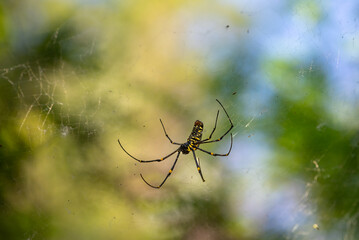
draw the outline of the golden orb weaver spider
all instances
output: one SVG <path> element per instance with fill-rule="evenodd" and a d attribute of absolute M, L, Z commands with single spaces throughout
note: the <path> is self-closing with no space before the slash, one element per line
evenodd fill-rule
<path fill-rule="evenodd" d="M 220 105 L 223 109 L 231 125 L 229 129 L 219 138 L 215 140 L 211 140 L 212 135 L 216 129 L 217 122 L 219 114 L 219 109 L 217 113 L 214 127 L 209 137 L 201 141 L 204 126 L 202 122 L 198 120 L 195 121 L 194 126 L 190 135 L 185 143 L 181 143 L 173 142 L 167 133 L 161 119 L 160 120 L 163 129 L 166 137 L 169 139 L 170 143 L 179 146 L 176 150 L 162 158 L 158 159 L 150 160 L 143 160 L 136 158 L 127 152 L 122 145 L 118 138 L 118 142 L 121 147 L 125 153 L 135 160 L 141 163 L 160 162 L 168 158 L 177 152 L 176 158 L 172 166 L 167 175 L 160 185 L 154 186 L 148 183 L 140 173 L 140 175 L 143 181 L 149 186 L 153 188 L 160 188 L 166 181 L 173 171 L 177 162 L 178 158 L 181 153 L 186 154 L 192 152 L 198 171 L 201 177 L 203 182 L 205 182 L 201 169 L 199 160 L 196 156 L 195 151 L 198 150 L 213 156 L 228 156 L 231 152 L 233 141 L 233 137 L 231 132 L 231 143 L 229 151 L 225 154 L 219 154 L 207 151 L 198 147 L 202 144 L 217 142 L 222 140 L 231 130 L 234 126 L 227 112 L 221 103 L 217 98 L 216 100 Z"/>

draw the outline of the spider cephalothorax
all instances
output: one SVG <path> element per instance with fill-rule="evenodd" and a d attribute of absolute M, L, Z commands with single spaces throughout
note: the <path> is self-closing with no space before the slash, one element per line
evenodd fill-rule
<path fill-rule="evenodd" d="M 197 168 L 197 169 L 204 183 L 204 180 L 200 166 L 199 160 L 196 156 L 194 151 L 199 150 L 213 156 L 228 156 L 232 149 L 233 137 L 231 133 L 231 143 L 229 151 L 225 154 L 219 154 L 207 151 L 198 147 L 203 144 L 221 141 L 223 137 L 227 135 L 233 127 L 233 124 L 228 114 L 222 104 L 216 99 L 217 101 L 223 109 L 231 125 L 229 129 L 219 138 L 215 140 L 210 140 L 216 128 L 219 113 L 218 109 L 215 122 L 215 125 L 210 135 L 207 139 L 202 140 L 203 128 L 204 126 L 202 122 L 198 120 L 195 121 L 194 126 L 190 135 L 185 143 L 180 143 L 174 142 L 170 139 L 160 118 L 160 121 L 166 136 L 172 144 L 176 145 L 180 145 L 176 150 L 164 157 L 159 159 L 149 160 L 141 160 L 134 157 L 126 151 L 118 139 L 118 142 L 123 150 L 132 158 L 141 163 L 160 162 L 171 156 L 177 152 L 177 155 L 173 165 L 172 166 L 167 175 L 160 185 L 154 186 L 150 184 L 143 178 L 142 173 L 140 175 L 144 182 L 151 187 L 155 188 L 159 188 L 166 182 L 167 178 L 171 175 L 179 157 L 180 153 L 187 154 L 192 151 Z"/>

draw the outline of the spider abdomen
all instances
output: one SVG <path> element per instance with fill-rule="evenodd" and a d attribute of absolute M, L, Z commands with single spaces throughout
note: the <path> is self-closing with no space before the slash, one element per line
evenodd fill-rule
<path fill-rule="evenodd" d="M 187 141 L 191 141 L 189 142 L 194 143 L 201 140 L 202 139 L 203 127 L 203 123 L 201 121 L 197 120 L 196 120 L 194 124 L 194 126 L 190 135 L 187 140 Z"/>
<path fill-rule="evenodd" d="M 181 150 L 183 154 L 187 154 L 191 151 L 196 149 L 199 145 L 199 141 L 200 142 L 202 138 L 203 128 L 203 124 L 201 121 L 197 120 L 196 120 L 193 127 L 192 131 L 187 140 L 187 142 L 181 145 Z"/>

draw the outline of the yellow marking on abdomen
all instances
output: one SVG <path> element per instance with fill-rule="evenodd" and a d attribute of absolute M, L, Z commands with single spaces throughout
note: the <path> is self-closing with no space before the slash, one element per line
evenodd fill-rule
<path fill-rule="evenodd" d="M 200 171 L 200 167 L 198 167 L 197 170 Z"/>
<path fill-rule="evenodd" d="M 211 152 L 210 154 L 213 155 L 215 154 Z"/>
<path fill-rule="evenodd" d="M 172 173 L 172 170 L 169 170 L 169 173 Z"/>

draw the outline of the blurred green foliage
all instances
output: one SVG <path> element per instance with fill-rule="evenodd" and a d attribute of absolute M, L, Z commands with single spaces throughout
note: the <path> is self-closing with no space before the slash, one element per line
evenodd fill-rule
<path fill-rule="evenodd" d="M 204 1 L 163 3 L 143 1 L 78 1 L 43 1 L 41 6 L 32 0 L 4 1 L 0 3 L 0 159 L 0 236 L 6 239 L 274 239 L 306 239 L 320 236 L 324 239 L 335 239 L 339 235 L 347 239 L 357 239 L 359 214 L 358 170 L 359 166 L 358 104 L 338 98 L 330 78 L 329 63 L 313 53 L 303 58 L 274 56 L 266 53 L 261 42 L 271 38 L 267 32 L 262 36 L 259 29 L 251 28 L 262 14 L 245 14 L 231 5 L 213 2 L 211 7 Z M 159 182 L 171 166 L 172 162 L 142 166 L 132 161 L 119 148 L 116 138 L 121 138 L 128 150 L 138 157 L 150 158 L 163 156 L 174 149 L 163 135 L 158 119 L 163 118 L 172 139 L 177 142 L 186 141 L 194 120 L 201 118 L 205 123 L 206 134 L 210 133 L 217 108 L 215 98 L 221 99 L 234 121 L 235 148 L 228 158 L 215 158 L 200 155 L 206 180 L 205 184 L 200 181 L 191 157 L 182 156 L 174 173 L 161 190 L 149 189 L 141 180 L 138 173 L 143 172 L 153 182 Z M 291 12 L 318 23 L 325 20 L 317 2 L 297 1 L 294 5 L 282 7 L 276 14 Z M 257 145 L 251 150 L 261 152 L 264 145 L 270 147 L 270 154 L 259 159 L 266 162 L 264 168 L 244 170 L 240 166 L 249 159 L 243 153 L 251 144 Z M 273 214 L 280 220 L 271 221 L 274 198 L 287 199 L 280 189 L 286 187 L 296 192 L 287 202 L 294 202 L 295 208 L 284 213 Z M 227 150 L 228 140 L 207 147 L 219 152 Z M 228 127 L 222 112 L 216 135 Z M 293 224 L 288 227 L 278 227 L 276 221 Z M 259 205 L 246 210 L 248 200 Z M 254 186 L 259 191 L 252 195 L 249 189 Z M 319 231 L 312 228 L 312 224 L 319 224 Z M 251 171 L 255 172 L 256 178 L 250 178 Z M 256 208 L 264 210 L 259 215 Z"/>

